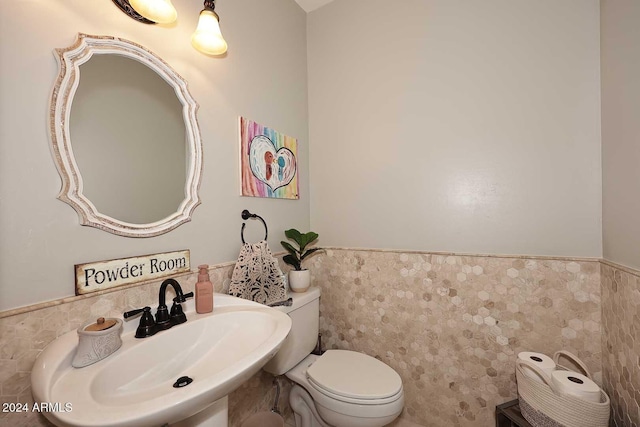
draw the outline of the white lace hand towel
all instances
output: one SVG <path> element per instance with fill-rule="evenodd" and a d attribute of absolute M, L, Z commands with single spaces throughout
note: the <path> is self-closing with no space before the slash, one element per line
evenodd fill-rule
<path fill-rule="evenodd" d="M 231 282 L 228 293 L 234 296 L 250 300 L 267 305 L 287 300 L 287 291 L 284 277 L 277 260 L 273 256 L 265 240 L 253 244 L 245 243 L 242 248 L 232 274 Z"/>

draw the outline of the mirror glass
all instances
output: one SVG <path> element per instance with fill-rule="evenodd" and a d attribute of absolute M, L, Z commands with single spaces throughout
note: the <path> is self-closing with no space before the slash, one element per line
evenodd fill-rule
<path fill-rule="evenodd" d="M 50 113 L 51 140 L 55 159 L 62 181 L 62 187 L 58 198 L 71 205 L 79 215 L 81 224 L 95 227 L 117 234 L 132 237 L 149 237 L 164 233 L 191 219 L 192 212 L 200 202 L 198 195 L 202 166 L 202 149 L 196 116 L 197 104 L 188 91 L 186 82 L 161 59 L 140 45 L 114 37 L 79 34 L 77 42 L 68 48 L 55 50 L 60 70 L 52 95 Z"/>
<path fill-rule="evenodd" d="M 125 222 L 143 224 L 158 221 L 176 212 L 185 196 L 184 192 L 186 177 L 186 152 L 185 127 L 182 115 L 182 106 L 173 88 L 154 71 L 136 60 L 120 55 L 93 55 L 91 59 L 80 66 L 79 84 L 73 99 L 69 121 L 71 145 L 83 182 L 83 193 L 95 206 L 99 212 Z"/>

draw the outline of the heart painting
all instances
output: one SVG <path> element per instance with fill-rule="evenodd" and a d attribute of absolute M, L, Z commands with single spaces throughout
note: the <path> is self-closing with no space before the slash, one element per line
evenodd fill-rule
<path fill-rule="evenodd" d="M 296 172 L 296 159 L 293 153 L 288 148 L 284 147 L 277 149 L 271 140 L 265 136 L 261 135 L 256 137 L 251 141 L 250 146 L 249 162 L 253 175 L 258 179 L 266 184 L 273 190 L 288 185 L 294 177 Z"/>
<path fill-rule="evenodd" d="M 241 170 L 242 196 L 299 199 L 298 189 L 297 140 L 241 117 L 240 122 L 241 164 Z"/>

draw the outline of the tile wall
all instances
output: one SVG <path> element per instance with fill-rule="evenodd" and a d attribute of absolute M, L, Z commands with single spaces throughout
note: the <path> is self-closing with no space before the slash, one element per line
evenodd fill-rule
<path fill-rule="evenodd" d="M 603 360 L 603 381 L 605 390 L 610 397 L 612 402 L 613 425 L 617 427 L 640 427 L 640 271 L 633 270 L 604 261 L 601 266 L 602 284 L 602 317 L 603 333 L 602 338 Z"/>
<path fill-rule="evenodd" d="M 556 350 L 565 349 L 579 356 L 599 381 L 601 368 L 600 266 L 598 260 L 588 260 L 456 255 L 367 250 L 328 249 L 325 253 L 309 259 L 314 275 L 314 283 L 321 287 L 321 328 L 325 348 L 350 349 L 363 352 L 378 358 L 393 367 L 402 377 L 405 389 L 406 404 L 401 418 L 424 427 L 494 426 L 494 406 L 516 398 L 514 362 L 519 351 L 537 351 L 552 355 Z"/>
<path fill-rule="evenodd" d="M 640 272 L 596 260 L 524 257 L 468 256 L 414 252 L 340 249 L 329 249 L 308 260 L 314 275 L 314 284 L 321 287 L 321 328 L 325 348 L 353 349 L 380 358 L 399 372 L 405 385 L 406 407 L 395 426 L 491 426 L 495 405 L 515 398 L 514 358 L 519 351 L 533 350 L 551 354 L 560 349 L 571 351 L 585 361 L 598 382 L 602 382 L 612 399 L 614 425 L 618 427 L 640 427 L 640 345 L 638 328 L 640 324 Z M 62 334 L 75 329 L 88 318 L 119 315 L 126 310 L 156 303 L 159 281 L 99 295 L 69 298 L 42 305 L 23 313 L 18 310 L 0 313 L 0 402 L 31 402 L 29 376 L 34 359 L 47 344 Z M 229 397 L 230 426 L 235 427 L 254 412 L 271 408 L 275 393 L 270 375 L 260 372 Z M 51 426 L 44 418 L 35 414 L 0 413 L 0 426 L 24 427 Z M 228 289 L 233 263 L 211 266 L 211 277 L 219 293 Z M 288 404 L 289 381 L 281 379 L 280 409 L 291 427 L 294 423 Z M 178 279 L 187 291 L 192 290 L 197 276 L 188 273 Z"/>

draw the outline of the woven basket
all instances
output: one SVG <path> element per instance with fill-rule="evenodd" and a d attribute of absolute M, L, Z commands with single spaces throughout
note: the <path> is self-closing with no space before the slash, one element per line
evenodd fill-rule
<path fill-rule="evenodd" d="M 555 388 L 552 382 L 538 366 L 523 360 L 516 360 L 516 374 L 521 412 L 525 419 L 535 427 L 608 427 L 610 412 L 610 400 L 607 394 L 602 390 L 600 403 L 591 402 L 573 396 L 560 394 Z M 561 355 L 573 361 L 583 370 L 584 375 L 591 379 L 591 376 L 583 362 L 571 353 L 560 350 L 553 355 L 558 369 L 570 370 L 558 364 Z M 543 379 L 542 383 L 534 380 L 525 374 L 525 369 L 531 369 Z"/>

